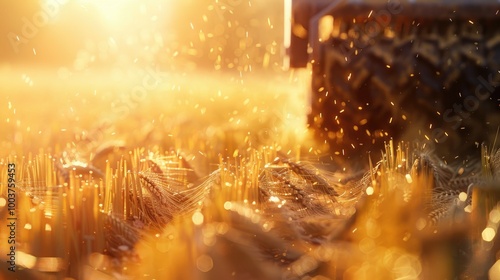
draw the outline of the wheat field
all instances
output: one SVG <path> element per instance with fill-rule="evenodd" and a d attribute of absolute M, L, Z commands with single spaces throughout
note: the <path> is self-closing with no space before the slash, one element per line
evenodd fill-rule
<path fill-rule="evenodd" d="M 499 198 L 500 154 L 496 143 L 486 143 L 468 160 L 448 163 L 439 158 L 424 144 L 388 141 L 382 151 L 375 150 L 355 162 L 318 141 L 306 124 L 310 105 L 310 69 L 284 71 L 281 67 L 282 1 L 186 1 L 176 4 L 169 0 L 125 1 L 121 10 L 112 5 L 113 1 L 47 0 L 56 15 L 21 41 L 9 34 L 26 34 L 23 24 L 41 12 L 38 1 L 28 1 L 2 9 L 7 22 L 1 27 L 10 42 L 0 41 L 0 221 L 0 279 L 344 279 L 500 279 L 498 227 L 500 220 Z"/>
<path fill-rule="evenodd" d="M 2 221 L 7 219 L 8 163 L 16 163 L 17 200 L 16 263 L 18 271 L 13 274 L 5 268 L 1 273 L 7 279 L 84 279 L 429 279 L 461 277 L 496 277 L 496 232 L 499 220 L 495 187 L 499 172 L 499 153 L 483 148 L 482 162 L 467 162 L 461 165 L 446 165 L 425 148 L 403 143 L 388 143 L 381 162 L 366 161 L 368 170 L 352 170 L 348 161 L 329 160 L 323 144 L 310 139 L 305 122 L 307 103 L 305 73 L 278 73 L 269 79 L 255 74 L 244 78 L 223 73 L 215 77 L 200 72 L 189 76 L 170 74 L 140 102 L 132 103 L 125 114 L 113 109 L 111 103 L 140 81 L 139 76 L 117 86 L 112 76 L 81 74 L 64 79 L 47 71 L 32 72 L 30 86 L 20 70 L 4 69 L 2 85 L 3 98 L 1 155 Z M 1 254 L 7 256 L 9 247 L 2 243 Z M 2 231 L 2 240 L 8 241 L 8 233 Z"/>

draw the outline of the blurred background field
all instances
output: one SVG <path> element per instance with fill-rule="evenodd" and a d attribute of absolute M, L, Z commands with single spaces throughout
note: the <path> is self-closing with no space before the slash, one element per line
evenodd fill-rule
<path fill-rule="evenodd" d="M 201 142 L 209 147 L 203 148 L 217 153 L 231 153 L 243 143 L 245 136 L 257 146 L 278 143 L 292 149 L 306 136 L 305 113 L 307 109 L 305 83 L 292 74 L 282 73 L 267 77 L 256 74 L 241 77 L 226 73 L 213 74 L 196 72 L 185 73 L 159 72 L 161 77 L 154 89 L 144 90 L 143 83 L 145 69 L 129 69 L 121 73 L 113 73 L 103 70 L 94 73 L 74 75 L 63 79 L 47 70 L 4 70 L 1 86 L 4 109 L 1 113 L 2 123 L 2 156 L 17 154 L 35 153 L 42 149 L 48 152 L 60 152 L 66 148 L 92 141 L 97 145 L 110 141 L 120 141 L 130 149 L 147 146 L 158 146 L 164 149 L 198 149 Z M 134 91 L 138 86 L 141 91 Z"/>
<path fill-rule="evenodd" d="M 247 135 L 256 144 L 278 143 L 294 148 L 305 136 L 305 117 L 308 108 L 307 73 L 286 72 L 281 69 L 283 16 L 281 1 L 182 1 L 76 1 L 45 1 L 26 1 L 18 4 L 2 3 L 6 21 L 1 30 L 7 40 L 1 40 L 0 88 L 2 101 L 2 155 L 36 153 L 40 148 L 56 153 L 94 137 L 99 141 L 124 141 L 128 148 L 159 145 L 164 149 L 178 148 L 191 149 L 197 145 L 187 142 L 215 140 L 205 144 L 215 153 L 222 152 L 232 153 Z"/>

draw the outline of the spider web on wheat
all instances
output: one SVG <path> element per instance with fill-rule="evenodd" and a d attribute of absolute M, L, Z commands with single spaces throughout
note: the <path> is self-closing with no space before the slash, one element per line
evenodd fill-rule
<path fill-rule="evenodd" d="M 162 172 L 158 171 L 157 166 L 154 166 L 138 173 L 142 195 L 143 211 L 149 221 L 160 220 L 160 225 L 163 225 L 177 215 L 188 213 L 201 207 L 201 203 L 208 194 L 209 190 L 209 184 L 203 184 L 195 185 L 187 181 L 186 174 L 189 170 L 184 168 L 172 167 L 162 168 Z"/>

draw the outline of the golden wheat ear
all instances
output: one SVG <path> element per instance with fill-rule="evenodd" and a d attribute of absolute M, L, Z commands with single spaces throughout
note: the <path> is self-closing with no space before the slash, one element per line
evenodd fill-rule
<path fill-rule="evenodd" d="M 492 168 L 493 174 L 495 180 L 500 180 L 500 149 L 497 149 L 496 151 L 490 159 Z"/>
<path fill-rule="evenodd" d="M 140 231 L 142 226 L 139 226 L 132 221 L 128 222 L 122 219 L 118 218 L 111 214 L 102 214 L 106 216 L 103 232 L 105 237 L 106 242 L 106 246 L 105 253 L 106 253 L 113 257 L 120 259 L 127 255 L 132 255 L 134 247 L 137 242 L 141 237 Z"/>
<path fill-rule="evenodd" d="M 308 181 L 314 189 L 325 193 L 329 195 L 334 199 L 335 196 L 338 196 L 338 194 L 330 182 L 328 182 L 322 174 L 315 168 L 299 162 L 295 162 L 283 156 L 278 156 L 274 161 L 275 164 L 281 162 L 286 165 L 294 172 L 301 177 Z"/>

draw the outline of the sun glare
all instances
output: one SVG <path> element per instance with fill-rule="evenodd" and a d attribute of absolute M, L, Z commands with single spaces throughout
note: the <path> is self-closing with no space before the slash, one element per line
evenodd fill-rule
<path fill-rule="evenodd" d="M 101 18 L 107 25 L 108 27 L 121 28 L 136 21 L 138 15 L 147 15 L 151 14 L 151 10 L 160 11 L 163 5 L 168 4 L 171 8 L 171 1 L 145 0 L 146 1 L 132 0 L 72 0 L 79 3 L 81 6 L 96 10 Z M 149 20 L 156 21 L 158 16 L 151 16 Z"/>
<path fill-rule="evenodd" d="M 127 9 L 135 0 L 106 0 L 102 1 L 94 0 L 83 0 L 84 4 L 85 2 L 89 5 L 92 5 L 96 7 L 104 19 L 110 24 L 116 25 L 117 24 L 124 20 L 123 15 L 123 11 Z"/>
<path fill-rule="evenodd" d="M 118 25 L 125 20 L 126 13 L 123 13 L 130 9 L 130 6 L 139 2 L 135 0 L 101 0 L 103 1 L 97 0 L 78 0 L 82 2 L 82 5 L 90 5 L 95 7 L 108 24 L 114 25 Z"/>

